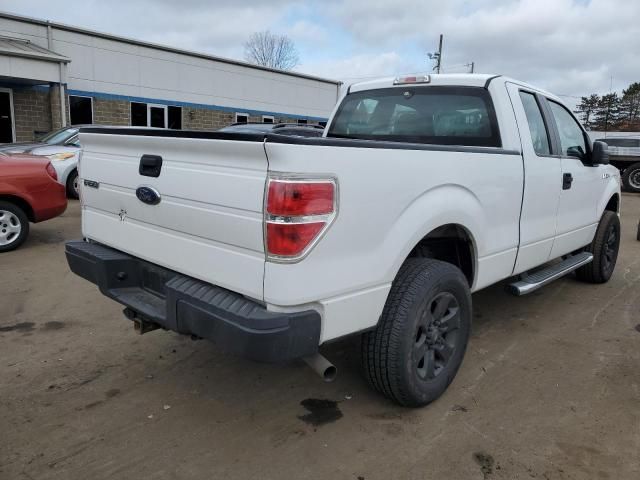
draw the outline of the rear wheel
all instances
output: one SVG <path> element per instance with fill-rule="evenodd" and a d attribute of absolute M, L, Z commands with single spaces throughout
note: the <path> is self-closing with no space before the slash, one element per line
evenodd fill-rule
<path fill-rule="evenodd" d="M 622 177 L 622 181 L 625 189 L 631 192 L 640 192 L 640 162 L 631 165 L 624 170 Z"/>
<path fill-rule="evenodd" d="M 4 252 L 16 249 L 26 240 L 29 230 L 29 221 L 24 211 L 19 207 L 12 203 L 0 201 L 0 252 Z"/>
<path fill-rule="evenodd" d="M 585 250 L 593 254 L 593 261 L 576 270 L 577 279 L 591 283 L 604 283 L 609 280 L 614 270 L 617 259 L 620 241 L 620 224 L 618 216 L 615 212 L 605 211 L 598 225 L 593 241 Z"/>
<path fill-rule="evenodd" d="M 471 298 L 468 283 L 462 272 L 455 266 L 441 261 L 422 258 L 410 258 L 403 265 L 393 284 L 377 329 L 362 335 L 362 359 L 365 376 L 371 386 L 395 402 L 404 406 L 416 407 L 426 405 L 441 396 L 455 376 L 462 362 L 469 336 L 471 320 Z"/>
<path fill-rule="evenodd" d="M 77 170 L 73 170 L 68 176 L 66 185 L 67 195 L 70 198 L 79 199 L 79 179 Z"/>

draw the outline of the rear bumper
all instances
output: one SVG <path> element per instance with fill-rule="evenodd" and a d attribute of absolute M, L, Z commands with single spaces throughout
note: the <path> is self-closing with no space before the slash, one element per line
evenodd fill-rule
<path fill-rule="evenodd" d="M 212 340 L 225 350 L 254 360 L 266 362 L 282 362 L 310 355 L 317 352 L 320 339 L 321 319 L 319 313 L 313 310 L 291 313 L 279 313 L 267 311 L 265 307 L 238 294 L 158 266 L 105 246 L 79 241 L 73 241 L 66 244 L 66 257 L 71 270 L 78 275 L 97 285 L 102 293 L 134 311 L 143 320 L 157 324 L 163 328 Z"/>
<path fill-rule="evenodd" d="M 51 183 L 46 189 L 33 194 L 32 196 L 34 200 L 31 205 L 34 213 L 34 218 L 35 222 L 41 222 L 59 216 L 67 209 L 66 188 L 51 179 Z"/>

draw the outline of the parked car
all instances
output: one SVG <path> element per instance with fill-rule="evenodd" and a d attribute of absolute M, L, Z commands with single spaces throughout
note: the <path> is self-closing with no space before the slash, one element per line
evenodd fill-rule
<path fill-rule="evenodd" d="M 66 187 L 67 195 L 71 198 L 78 198 L 79 193 L 78 182 L 77 164 L 81 149 L 78 139 L 78 129 L 82 126 L 70 126 L 52 132 L 44 136 L 37 142 L 16 143 L 0 145 L 0 152 L 9 153 L 27 153 L 33 155 L 40 155 L 45 156 L 51 160 L 53 165 L 56 170 L 59 182 Z"/>
<path fill-rule="evenodd" d="M 35 223 L 44 221 L 62 214 L 66 210 L 67 202 L 64 187 L 57 182 L 57 173 L 49 160 L 37 156 L 22 154 L 8 155 L 0 152 L 0 253 L 16 249 L 26 240 L 29 230 L 29 222 Z"/>
<path fill-rule="evenodd" d="M 309 137 L 321 137 L 325 128 L 320 125 L 285 123 L 279 123 L 273 124 L 272 123 L 236 123 L 223 128 L 217 131 L 228 133 L 238 133 L 259 134 L 274 133 L 283 135 L 287 135 Z"/>
<path fill-rule="evenodd" d="M 400 405 L 422 406 L 441 396 L 460 368 L 469 338 L 472 318 L 471 293 L 508 278 L 512 294 L 525 295 L 572 271 L 586 283 L 606 283 L 614 272 L 620 240 L 618 170 L 609 164 L 604 143 L 590 142 L 584 129 L 558 97 L 530 85 L 501 76 L 439 74 L 382 79 L 353 85 L 347 90 L 321 139 L 265 134 L 236 136 L 228 133 L 106 128 L 82 128 L 79 141 L 86 147 L 82 165 L 82 229 L 85 240 L 66 243 L 66 255 L 71 271 L 98 285 L 101 292 L 125 306 L 125 314 L 142 334 L 159 327 L 215 341 L 222 348 L 255 360 L 277 362 L 303 358 L 328 380 L 336 369 L 318 353 L 320 345 L 348 335 L 361 336 L 363 370 L 370 385 Z"/>
<path fill-rule="evenodd" d="M 598 141 L 605 142 L 608 146 L 608 152 L 611 164 L 618 168 L 622 176 L 622 182 L 625 189 L 631 192 L 640 192 L 640 137 L 611 137 L 599 138 Z"/>

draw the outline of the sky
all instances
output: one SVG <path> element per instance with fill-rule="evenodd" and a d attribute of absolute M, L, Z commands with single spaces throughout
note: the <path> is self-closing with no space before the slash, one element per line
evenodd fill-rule
<path fill-rule="evenodd" d="M 467 72 L 469 63 L 475 62 L 475 72 L 508 75 L 566 97 L 569 103 L 577 103 L 577 97 L 593 93 L 619 92 L 633 81 L 640 81 L 640 1 L 630 0 L 407 0 L 397 1 L 369 0 L 111 0 L 0 0 L 0 10 L 234 59 L 244 59 L 244 43 L 252 32 L 266 30 L 287 35 L 294 41 L 299 52 L 300 64 L 293 70 L 350 83 L 377 77 L 431 71 L 433 66 L 426 53 L 437 50 L 439 34 L 444 33 L 443 72 Z"/>

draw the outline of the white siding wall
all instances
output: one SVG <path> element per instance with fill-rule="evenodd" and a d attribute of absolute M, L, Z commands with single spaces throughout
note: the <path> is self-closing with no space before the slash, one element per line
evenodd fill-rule
<path fill-rule="evenodd" d="M 180 102 L 252 111 L 318 118 L 327 118 L 336 103 L 338 86 L 334 84 L 241 66 L 179 53 L 170 52 L 149 47 L 53 27 L 53 50 L 72 59 L 68 67 L 68 86 L 70 90 L 174 102 Z M 0 35 L 29 39 L 33 43 L 47 48 L 47 37 L 46 26 L 7 18 L 0 18 Z"/>

